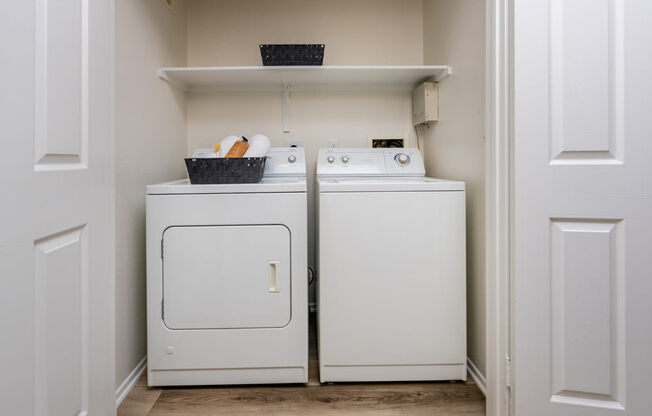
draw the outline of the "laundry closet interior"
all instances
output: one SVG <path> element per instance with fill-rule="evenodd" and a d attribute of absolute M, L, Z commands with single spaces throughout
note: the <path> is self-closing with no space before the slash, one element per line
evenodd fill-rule
<path fill-rule="evenodd" d="M 480 390 L 484 390 L 485 355 L 485 2 L 480 0 L 141 0 L 117 0 L 115 14 L 116 156 L 116 390 L 147 362 L 145 186 L 187 177 L 184 161 L 197 148 L 208 148 L 228 135 L 251 136 L 264 133 L 276 148 L 300 141 L 305 153 L 307 178 L 308 264 L 320 276 L 316 263 L 316 216 L 315 173 L 319 148 L 369 148 L 371 138 L 404 138 L 408 147 L 419 149 L 428 176 L 465 182 L 466 190 L 466 291 L 467 352 L 469 372 Z M 292 80 L 307 76 L 288 74 L 289 80 L 281 89 L 277 81 L 265 78 L 264 69 L 240 69 L 224 77 L 224 67 L 261 67 L 260 44 L 325 44 L 322 73 L 332 66 L 350 66 L 348 70 L 325 75 L 318 85 L 306 83 L 294 88 Z M 412 109 L 412 89 L 426 79 L 438 80 L 439 120 L 414 127 Z M 378 205 L 383 220 L 396 221 L 410 216 L 410 212 L 395 212 Z M 185 69 L 198 67 L 213 67 L 202 76 Z M 393 75 L 379 67 L 411 67 Z M 311 311 L 318 307 L 312 284 L 309 298 Z M 379 256 L 386 255 L 379 246 Z"/>

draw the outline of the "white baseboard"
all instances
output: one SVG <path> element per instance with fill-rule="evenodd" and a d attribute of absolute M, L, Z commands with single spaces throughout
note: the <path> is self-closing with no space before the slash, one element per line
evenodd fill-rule
<path fill-rule="evenodd" d="M 482 393 L 486 396 L 486 380 L 485 376 L 481 373 L 475 364 L 467 356 L 467 364 L 468 372 L 471 378 L 477 386 Z"/>
<path fill-rule="evenodd" d="M 115 406 L 116 410 L 122 402 L 133 388 L 142 375 L 145 371 L 147 367 L 147 356 L 145 356 L 130 373 L 116 390 L 116 402 Z"/>

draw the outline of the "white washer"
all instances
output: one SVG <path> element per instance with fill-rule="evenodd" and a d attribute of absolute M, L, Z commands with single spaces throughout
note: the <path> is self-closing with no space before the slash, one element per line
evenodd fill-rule
<path fill-rule="evenodd" d="M 147 268 L 148 382 L 150 386 L 215 384 L 304 383 L 308 380 L 307 240 L 307 208 L 304 152 L 302 148 L 271 148 L 262 182 L 255 184 L 191 185 L 185 180 L 147 186 Z"/>
<path fill-rule="evenodd" d="M 355 381 L 437 380 L 466 379 L 465 184 L 460 182 L 426 178 L 418 149 L 336 149 L 321 149 L 318 162 L 318 314 L 320 378 L 322 382 Z"/>

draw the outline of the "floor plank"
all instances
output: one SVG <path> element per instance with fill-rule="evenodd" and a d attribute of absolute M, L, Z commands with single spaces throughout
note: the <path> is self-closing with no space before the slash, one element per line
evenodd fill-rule
<path fill-rule="evenodd" d="M 425 383 L 340 384 L 313 386 L 291 386 L 187 388 L 177 388 L 165 389 L 150 412 L 148 416 L 256 415 L 309 415 L 313 416 L 330 415 L 456 415 L 485 415 L 484 398 L 475 385 L 465 383 L 429 382 Z"/>
<path fill-rule="evenodd" d="M 147 373 L 145 373 L 138 381 L 137 383 L 125 399 L 118 408 L 117 412 L 117 416 L 146 416 L 150 411 L 158 399 L 164 388 L 151 388 L 147 386 Z"/>

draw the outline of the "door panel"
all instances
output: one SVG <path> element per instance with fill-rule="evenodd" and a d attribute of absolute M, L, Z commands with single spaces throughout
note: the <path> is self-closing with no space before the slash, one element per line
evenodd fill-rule
<path fill-rule="evenodd" d="M 58 1 L 36 0 L 35 74 L 35 128 L 34 145 L 36 170 L 80 168 L 85 162 L 85 152 L 87 144 L 87 113 L 86 109 L 88 88 L 88 10 L 87 0 Z"/>
<path fill-rule="evenodd" d="M 88 274 L 85 267 L 87 251 L 84 228 L 76 228 L 37 241 L 35 245 L 35 298 L 36 308 L 35 331 L 35 362 L 36 414 L 75 415 L 83 411 L 86 404 L 85 390 L 87 380 L 82 380 L 88 369 L 85 359 L 88 332 L 86 317 L 88 313 L 86 293 Z"/>
<path fill-rule="evenodd" d="M 513 312 L 514 411 L 516 415 L 647 415 L 652 407 L 648 378 L 652 370 L 648 356 L 652 349 L 651 304 L 647 298 L 652 291 L 652 149 L 650 145 L 652 81 L 644 69 L 652 65 L 652 2 L 641 0 L 516 0 L 514 6 L 514 257 Z"/>
<path fill-rule="evenodd" d="M 622 157 L 622 102 L 623 87 L 622 82 L 623 54 L 622 0 L 550 0 L 550 66 L 551 156 L 554 163 L 586 163 L 592 160 L 598 163 L 618 163 Z"/>
<path fill-rule="evenodd" d="M 606 220 L 588 220 L 584 221 L 560 219 L 552 219 L 550 240 L 551 274 L 551 345 L 552 401 L 563 401 L 573 397 L 585 396 L 618 407 L 622 407 L 619 403 L 622 393 L 622 351 L 624 346 L 621 328 L 623 316 L 621 293 L 623 289 L 623 272 L 621 255 L 623 248 L 622 221 Z"/>
<path fill-rule="evenodd" d="M 163 278 L 164 322 L 171 329 L 209 329 L 283 327 L 289 323 L 291 311 L 290 262 L 290 234 L 288 229 L 281 225 L 251 226 L 170 227 L 163 233 Z"/>
<path fill-rule="evenodd" d="M 110 415 L 115 413 L 114 338 L 114 299 L 113 66 L 113 0 L 36 0 L 0 3 L 0 40 L 3 59 L 0 71 L 0 134 L 2 141 L 0 163 L 3 197 L 0 211 L 0 331 L 3 335 L 0 365 L 0 415 Z"/>

